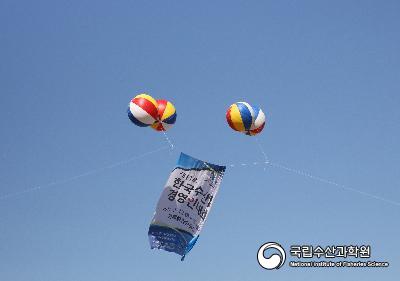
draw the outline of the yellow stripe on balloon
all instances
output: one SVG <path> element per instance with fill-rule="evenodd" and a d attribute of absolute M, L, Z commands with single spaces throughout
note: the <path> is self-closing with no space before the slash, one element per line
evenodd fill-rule
<path fill-rule="evenodd" d="M 154 98 L 149 95 L 145 93 L 143 93 L 138 95 L 134 98 L 144 98 L 151 102 L 156 108 L 158 107 L 158 103 L 157 102 Z"/>
<path fill-rule="evenodd" d="M 245 128 L 242 119 L 239 109 L 236 104 L 233 104 L 230 111 L 230 115 L 232 123 L 236 130 L 240 131 L 241 132 L 245 131 Z"/>
<path fill-rule="evenodd" d="M 167 102 L 165 109 L 161 118 L 161 120 L 165 120 L 166 119 L 174 114 L 175 114 L 176 111 L 174 106 L 169 102 Z"/>

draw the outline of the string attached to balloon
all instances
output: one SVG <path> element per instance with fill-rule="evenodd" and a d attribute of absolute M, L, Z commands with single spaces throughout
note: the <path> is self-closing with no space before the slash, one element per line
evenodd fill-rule
<path fill-rule="evenodd" d="M 24 189 L 19 191 L 13 192 L 6 194 L 0 195 L 0 200 L 3 200 L 19 196 L 24 194 L 29 193 L 43 189 L 52 187 L 63 184 L 85 177 L 92 175 L 97 174 L 106 170 L 115 168 L 120 166 L 125 165 L 139 159 L 149 155 L 154 154 L 169 148 L 169 146 L 162 146 L 160 148 L 146 152 L 142 154 L 133 156 L 127 159 L 115 162 L 111 164 L 98 168 L 87 171 L 71 177 L 59 180 L 54 181 L 44 184 Z"/>
<path fill-rule="evenodd" d="M 163 134 L 165 139 L 169 145 L 170 147 L 171 152 L 174 148 L 174 145 L 167 133 L 164 131 L 163 130 Z"/>
<path fill-rule="evenodd" d="M 265 162 L 264 171 L 265 171 L 267 166 L 269 162 L 269 159 L 263 148 L 260 143 L 257 136 L 256 138 L 255 136 L 255 139 L 259 149 L 260 149 L 261 152 L 264 157 L 264 161 L 265 159 L 264 164 Z"/>
<path fill-rule="evenodd" d="M 236 164 L 228 164 L 226 165 L 232 168 L 241 168 L 255 166 L 260 166 L 264 165 L 279 169 L 311 179 L 326 184 L 336 187 L 340 189 L 360 194 L 370 198 L 389 203 L 393 205 L 400 206 L 400 202 L 389 199 L 370 193 L 339 183 L 335 181 L 320 177 L 305 171 L 292 168 L 286 165 L 281 164 L 273 161 L 267 160 L 269 161 L 261 162 L 242 163 Z"/>

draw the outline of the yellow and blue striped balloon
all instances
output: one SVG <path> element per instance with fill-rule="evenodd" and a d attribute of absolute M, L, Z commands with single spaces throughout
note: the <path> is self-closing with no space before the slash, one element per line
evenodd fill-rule
<path fill-rule="evenodd" d="M 229 107 L 226 114 L 226 118 L 229 125 L 233 130 L 238 131 L 244 133 L 248 135 L 255 135 L 261 132 L 265 125 L 265 116 L 262 110 L 258 107 L 252 106 L 246 102 L 236 102 Z"/>
<path fill-rule="evenodd" d="M 154 129 L 158 131 L 165 131 L 169 129 L 173 126 L 176 121 L 177 115 L 176 110 L 173 104 L 170 102 L 166 100 L 157 100 L 158 107 L 157 109 L 158 111 L 157 120 L 150 126 Z"/>

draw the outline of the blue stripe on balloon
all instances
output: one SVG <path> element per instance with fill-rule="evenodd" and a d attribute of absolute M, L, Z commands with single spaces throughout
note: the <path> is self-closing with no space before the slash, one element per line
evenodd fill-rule
<path fill-rule="evenodd" d="M 129 108 L 128 109 L 127 111 L 129 119 L 135 124 L 138 126 L 142 127 L 146 127 L 150 125 L 141 122 L 137 119 L 134 117 Z"/>
<path fill-rule="evenodd" d="M 236 103 L 237 106 L 241 115 L 242 121 L 245 128 L 245 130 L 249 130 L 251 126 L 252 122 L 252 117 L 251 112 L 247 106 L 245 104 L 241 103 Z"/>
<path fill-rule="evenodd" d="M 177 116 L 177 115 L 175 112 L 173 115 L 169 116 L 169 117 L 162 120 L 162 122 L 169 124 L 174 124 L 176 120 Z"/>

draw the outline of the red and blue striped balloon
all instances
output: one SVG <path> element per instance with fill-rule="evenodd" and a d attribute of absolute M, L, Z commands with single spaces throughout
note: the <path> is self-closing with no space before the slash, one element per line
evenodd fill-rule
<path fill-rule="evenodd" d="M 158 116 L 158 105 L 156 100 L 148 94 L 143 93 L 138 95 L 132 99 L 129 105 L 128 112 L 128 116 L 131 121 L 138 126 L 143 127 L 149 126 L 153 124 L 157 120 Z"/>

